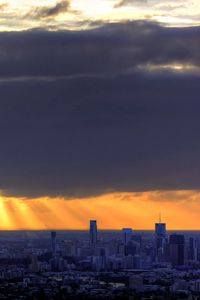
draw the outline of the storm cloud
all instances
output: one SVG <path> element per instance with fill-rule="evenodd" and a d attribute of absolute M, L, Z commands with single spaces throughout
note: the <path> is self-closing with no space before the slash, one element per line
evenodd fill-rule
<path fill-rule="evenodd" d="M 8 78 L 11 77 L 36 77 L 40 76 L 55 77 L 85 75 L 112 75 L 133 70 L 139 66 L 154 65 L 185 64 L 197 67 L 200 65 L 200 27 L 176 29 L 178 28 L 163 28 L 154 23 L 142 22 L 131 22 L 133 23 L 113 24 L 109 24 L 92 30 L 78 31 L 54 32 L 33 31 L 0 33 L 0 77 Z"/>
<path fill-rule="evenodd" d="M 40 19 L 53 18 L 62 13 L 66 12 L 70 10 L 70 1 L 68 1 L 64 0 L 64 1 L 57 2 L 54 6 L 46 7 L 41 7 L 31 10 L 27 16 L 26 14 L 26 18 L 28 16 L 33 18 Z"/>
<path fill-rule="evenodd" d="M 76 197 L 91 196 L 111 191 L 133 191 L 188 189 L 199 189 L 200 163 L 200 145 L 199 134 L 200 128 L 199 75 L 184 70 L 180 72 L 160 68 L 161 65 L 171 65 L 175 64 L 199 66 L 200 28 L 163 28 L 154 23 L 137 22 L 122 24 L 109 24 L 96 29 L 79 32 L 51 32 L 31 31 L 19 33 L 0 33 L 0 184 L 0 188 L 4 194 L 24 197 L 53 196 Z M 148 68 L 157 65 L 159 69 L 153 70 Z"/>

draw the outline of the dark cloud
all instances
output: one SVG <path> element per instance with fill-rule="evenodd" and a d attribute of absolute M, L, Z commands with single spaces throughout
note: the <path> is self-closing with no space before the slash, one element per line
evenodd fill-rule
<path fill-rule="evenodd" d="M 48 76 L 49 77 L 86 75 L 111 75 L 123 72 L 127 72 L 140 66 L 145 66 L 151 64 L 157 65 L 164 64 L 191 64 L 196 66 L 200 66 L 200 27 L 179 29 L 173 28 L 163 28 L 153 23 L 139 22 L 134 23 L 114 24 L 109 24 L 92 30 L 80 31 L 53 32 L 31 31 L 16 33 L 0 33 L 0 77 Z"/>
<path fill-rule="evenodd" d="M 57 3 L 53 6 L 47 7 L 39 7 L 33 10 L 31 10 L 27 16 L 38 19 L 43 19 L 55 17 L 60 14 L 66 12 L 70 10 L 70 2 L 69 0 L 65 0 Z"/>
<path fill-rule="evenodd" d="M 44 195 L 55 196 L 60 195 L 73 197 L 98 194 L 107 191 L 139 191 L 159 189 L 176 189 L 199 188 L 200 164 L 199 156 L 200 150 L 199 133 L 200 127 L 199 112 L 200 114 L 199 95 L 200 90 L 198 77 L 177 75 L 173 74 L 149 75 L 136 73 L 126 76 L 118 76 L 114 78 L 81 78 L 68 80 L 42 81 L 26 81 L 1 83 L 0 90 L 1 107 L 0 116 L 0 136 L 1 140 L 0 159 L 0 178 L 1 188 L 6 190 L 8 194 L 34 197 Z"/>
<path fill-rule="evenodd" d="M 199 66 L 200 31 L 199 27 L 186 29 L 162 28 L 155 24 L 137 23 L 109 25 L 94 30 L 79 32 L 46 32 L 0 33 L 0 177 L 0 188 L 8 195 L 35 197 L 44 195 L 51 196 L 89 196 L 111 191 L 132 191 L 186 189 L 199 189 L 200 165 L 199 155 L 200 151 L 199 133 L 200 129 L 199 76 L 190 74 L 165 71 L 153 72 L 139 71 L 138 66 L 142 65 L 157 64 L 185 63 Z"/>
<path fill-rule="evenodd" d="M 121 0 L 115 4 L 115 8 L 121 7 L 129 5 L 135 5 L 133 6 L 137 5 L 141 5 L 139 6 L 149 3 L 150 0 Z"/>

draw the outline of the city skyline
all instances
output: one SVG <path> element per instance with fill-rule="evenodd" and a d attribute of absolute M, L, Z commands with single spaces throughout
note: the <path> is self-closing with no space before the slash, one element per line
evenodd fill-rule
<path fill-rule="evenodd" d="M 8 300 L 21 298 L 29 300 L 62 299 L 86 299 L 90 300 L 97 299 L 120 299 L 129 300 L 134 298 L 147 300 L 157 297 L 162 300 L 187 299 L 199 300 L 200 288 L 200 244 L 199 231 L 185 231 L 169 232 L 166 228 L 160 217 L 153 231 L 136 231 L 131 228 L 123 228 L 119 231 L 102 231 L 98 229 L 98 220 L 88 220 L 88 231 L 44 231 L 0 232 L 0 279 L 1 297 Z"/>
<path fill-rule="evenodd" d="M 172 300 L 177 299 L 200 300 L 200 98 L 200 0 L 0 0 L 0 299 L 11 300 L 111 300 Z"/>

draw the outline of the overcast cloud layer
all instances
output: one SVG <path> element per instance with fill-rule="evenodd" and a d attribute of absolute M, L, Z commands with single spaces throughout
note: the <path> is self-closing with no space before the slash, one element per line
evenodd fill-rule
<path fill-rule="evenodd" d="M 200 27 L 186 28 L 164 28 L 149 22 L 132 22 L 128 23 L 109 24 L 93 30 L 77 31 L 44 32 L 44 31 L 9 32 L 0 33 L 0 74 L 1 78 L 20 77 L 36 77 L 40 76 L 57 78 L 63 76 L 83 76 L 115 75 L 124 72 L 129 72 L 134 70 L 139 67 L 145 67 L 176 64 L 196 68 L 200 66 Z"/>
<path fill-rule="evenodd" d="M 199 66 L 200 62 L 200 27 L 183 29 L 163 28 L 153 23 L 137 22 L 124 24 L 106 25 L 94 30 L 78 32 L 52 32 L 30 31 L 18 33 L 0 33 L 0 189 L 8 195 L 31 197 L 46 196 L 90 196 L 110 191 L 139 191 L 165 189 L 200 189 L 200 161 L 200 142 L 199 138 L 200 126 L 200 104 L 199 100 L 200 88 Z"/>

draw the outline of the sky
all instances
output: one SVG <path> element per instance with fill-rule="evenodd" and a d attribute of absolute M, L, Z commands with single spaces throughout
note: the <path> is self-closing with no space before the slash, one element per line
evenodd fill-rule
<path fill-rule="evenodd" d="M 199 138 L 200 126 L 200 104 L 199 100 L 200 86 L 200 3 L 196 0 L 164 0 L 121 0 L 21 1 L 0 1 L 0 196 L 0 229 L 86 229 L 90 219 L 97 219 L 100 229 L 119 229 L 123 227 L 131 227 L 135 229 L 152 229 L 158 218 L 160 212 L 169 229 L 200 229 L 199 213 L 200 209 L 200 142 Z"/>

